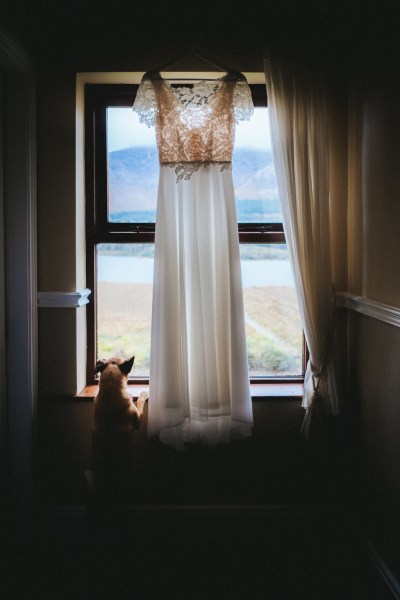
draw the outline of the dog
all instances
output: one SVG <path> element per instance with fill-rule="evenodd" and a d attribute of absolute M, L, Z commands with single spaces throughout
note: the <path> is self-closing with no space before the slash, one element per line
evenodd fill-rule
<path fill-rule="evenodd" d="M 128 375 L 133 366 L 134 357 L 127 360 L 113 358 L 96 362 L 95 373 L 100 373 L 99 389 L 94 401 L 94 425 L 92 433 L 92 470 L 88 471 L 92 481 L 87 477 L 90 488 L 102 493 L 115 494 L 117 490 L 122 490 L 127 485 L 132 474 L 133 456 L 133 432 L 140 427 L 145 404 L 148 399 L 148 393 L 143 391 L 135 403 L 127 388 Z"/>
<path fill-rule="evenodd" d="M 140 427 L 144 406 L 148 398 L 147 392 L 141 392 L 135 405 L 132 397 L 127 390 L 128 375 L 133 367 L 135 356 L 125 361 L 119 358 L 111 358 L 107 360 L 97 361 L 95 369 L 95 374 L 100 373 L 99 390 L 94 400 L 95 416 L 95 430 L 99 431 L 120 432 L 131 432 Z"/>

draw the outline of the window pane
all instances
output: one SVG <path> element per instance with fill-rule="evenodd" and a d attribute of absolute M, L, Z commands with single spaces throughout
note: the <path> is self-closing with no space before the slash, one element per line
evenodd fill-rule
<path fill-rule="evenodd" d="M 277 223 L 282 222 L 282 217 L 272 154 L 268 118 L 268 109 L 264 107 L 256 107 L 250 121 L 240 122 L 236 128 L 233 158 L 233 176 L 237 210 L 238 222 L 249 223 Z"/>
<path fill-rule="evenodd" d="M 149 129 L 145 124 L 139 122 L 138 116 L 131 108 L 113 107 L 107 107 L 107 144 L 108 170 L 107 174 L 108 188 L 108 222 L 155 222 L 156 214 L 156 205 L 159 167 L 154 128 Z"/>
<path fill-rule="evenodd" d="M 253 377 L 302 376 L 302 362 L 303 335 L 287 249 L 285 245 L 270 245 L 240 244 L 244 297 L 246 329 L 250 374 Z"/>
<path fill-rule="evenodd" d="M 135 362 L 131 375 L 149 377 L 151 310 L 154 258 L 154 244 L 98 244 L 97 249 L 97 335 L 98 345 L 97 358 L 107 358 L 113 356 L 125 358 L 135 355 Z"/>
<path fill-rule="evenodd" d="M 244 294 L 247 344 L 251 377 L 302 376 L 302 331 L 286 246 L 279 245 L 251 245 L 240 245 Z M 98 244 L 97 249 L 97 277 L 98 281 L 97 314 L 98 358 L 106 358 L 114 355 L 125 358 L 135 355 L 135 364 L 131 375 L 149 377 L 152 287 L 154 262 L 154 244 Z"/>
<path fill-rule="evenodd" d="M 107 112 L 108 199 L 108 222 L 155 222 L 159 167 L 154 128 L 149 129 L 146 125 L 140 123 L 137 115 L 131 108 L 121 107 L 108 107 Z M 233 176 L 238 217 L 238 221 L 246 223 L 281 222 L 282 218 L 270 143 L 267 107 L 256 107 L 252 119 L 248 122 L 240 122 L 236 129 L 233 159 Z"/>

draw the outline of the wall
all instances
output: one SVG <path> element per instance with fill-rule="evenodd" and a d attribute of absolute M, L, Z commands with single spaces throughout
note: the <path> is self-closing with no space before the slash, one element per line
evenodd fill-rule
<path fill-rule="evenodd" d="M 358 164 L 353 164 L 353 175 L 357 174 L 351 185 L 350 227 L 355 217 L 359 217 L 352 236 L 349 232 L 350 245 L 349 256 L 351 291 L 372 300 L 400 309 L 400 247 L 399 243 L 400 221 L 400 172 L 398 166 L 400 151 L 400 89 L 396 48 L 386 47 L 383 55 L 376 53 L 368 62 L 368 69 L 359 71 L 355 94 L 358 111 L 353 114 L 351 129 L 358 131 L 357 140 L 352 139 L 352 147 L 360 149 Z M 397 549 L 400 532 L 400 479 L 399 475 L 400 455 L 399 429 L 400 425 L 400 372 L 399 367 L 400 345 L 400 310 L 397 310 L 397 324 L 389 324 L 368 316 L 353 314 L 351 318 L 351 359 L 350 371 L 354 393 L 358 398 L 361 421 L 360 429 L 365 455 L 365 477 L 369 488 L 370 516 L 367 527 L 393 569 L 399 574 L 400 557 Z"/>
<path fill-rule="evenodd" d="M 173 505 L 302 506 L 331 505 L 334 510 L 350 500 L 345 482 L 349 476 L 354 481 L 354 463 L 349 457 L 347 444 L 338 452 L 333 452 L 334 440 L 315 453 L 299 439 L 299 432 L 304 413 L 298 399 L 271 398 L 267 400 L 257 399 L 253 401 L 254 431 L 251 438 L 213 449 L 191 445 L 183 452 L 178 452 L 146 436 L 147 408 L 141 429 L 134 434 L 134 460 L 131 477 L 121 484 L 127 484 L 128 491 L 123 500 L 139 506 Z M 41 499 L 46 506 L 79 506 L 88 502 L 88 491 L 84 475 L 91 467 L 91 435 L 93 419 L 93 402 L 87 398 L 74 399 L 49 397 L 40 401 L 40 452 L 41 456 L 39 476 Z"/>
<path fill-rule="evenodd" d="M 2 365 L 0 369 L 0 406 L 1 466 L 0 474 L 2 489 L 1 499 L 3 516 L 7 515 L 3 527 L 6 533 L 13 524 L 14 539 L 21 541 L 30 516 L 33 487 L 33 451 L 35 440 L 37 385 L 36 234 L 36 172 L 35 87 L 33 65 L 25 50 L 0 27 L 1 118 L 0 137 L 1 145 L 0 236 L 0 269 L 1 273 L 0 308 L 0 344 Z"/>
<path fill-rule="evenodd" d="M 81 231 L 84 226 L 83 212 L 84 206 L 77 207 L 76 194 L 76 136 L 75 73 L 57 74 L 41 74 L 38 83 L 38 292 L 74 292 L 85 287 L 84 267 L 85 257 Z M 70 308 L 39 308 L 39 385 L 42 394 L 66 394 L 73 395 L 84 386 L 85 363 L 81 353 L 77 353 L 77 348 L 84 346 L 86 325 L 84 305 L 78 309 Z"/>

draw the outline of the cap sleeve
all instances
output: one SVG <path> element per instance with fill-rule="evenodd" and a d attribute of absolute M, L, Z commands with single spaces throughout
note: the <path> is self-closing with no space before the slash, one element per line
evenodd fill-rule
<path fill-rule="evenodd" d="M 155 119 L 157 112 L 157 102 L 154 87 L 151 80 L 147 79 L 143 79 L 140 84 L 133 105 L 133 111 L 137 112 L 140 122 L 146 124 L 149 128 L 155 126 Z"/>
<path fill-rule="evenodd" d="M 236 123 L 246 120 L 249 121 L 254 111 L 254 107 L 251 94 L 250 88 L 247 81 L 238 81 L 236 84 L 233 97 L 233 103 L 235 119 Z"/>

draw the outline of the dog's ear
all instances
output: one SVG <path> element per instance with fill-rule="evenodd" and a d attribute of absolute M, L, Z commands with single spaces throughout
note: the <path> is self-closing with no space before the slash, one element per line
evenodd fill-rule
<path fill-rule="evenodd" d="M 132 368 L 134 363 L 134 359 L 135 357 L 134 356 L 129 359 L 118 365 L 120 370 L 126 375 L 128 375 Z"/>
<path fill-rule="evenodd" d="M 94 371 L 95 374 L 100 373 L 104 370 L 106 366 L 105 361 L 106 360 L 100 360 L 98 361 L 97 362 Z"/>

